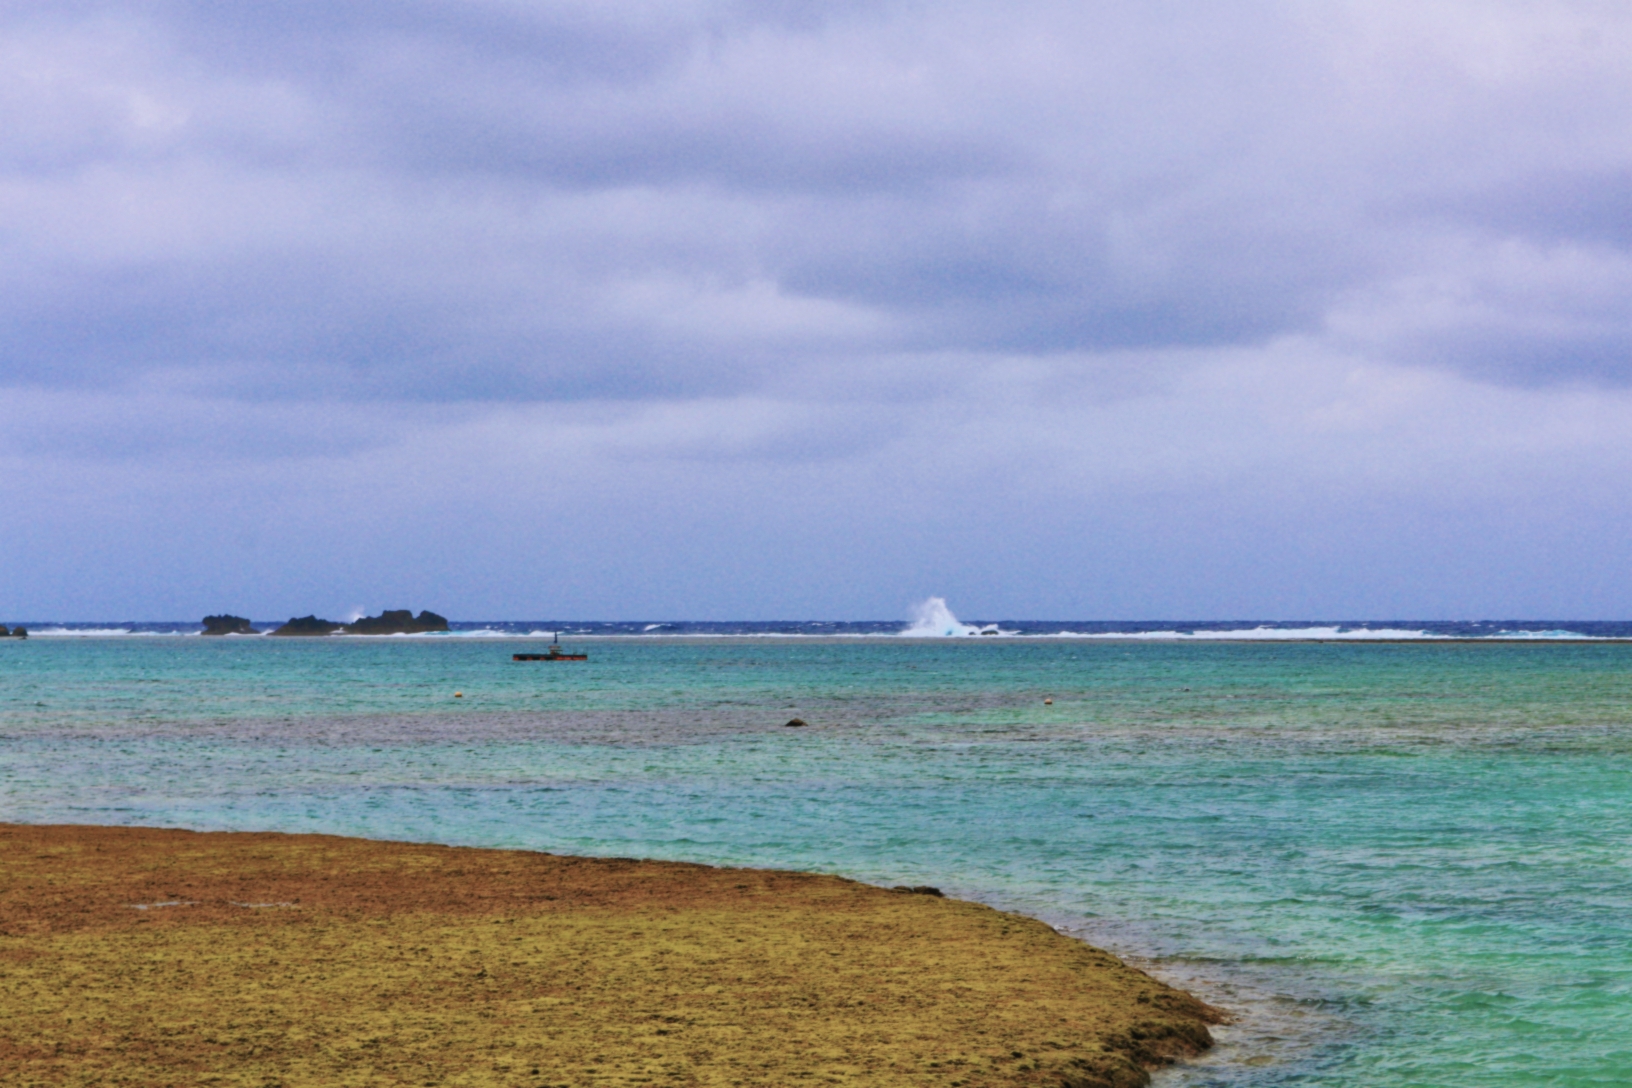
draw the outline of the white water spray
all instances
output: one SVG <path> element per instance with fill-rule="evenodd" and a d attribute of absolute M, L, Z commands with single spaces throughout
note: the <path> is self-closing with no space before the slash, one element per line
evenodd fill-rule
<path fill-rule="evenodd" d="M 916 606 L 912 624 L 901 633 L 904 637 L 950 637 L 981 635 L 981 628 L 960 622 L 949 608 L 944 598 L 932 597 Z"/>

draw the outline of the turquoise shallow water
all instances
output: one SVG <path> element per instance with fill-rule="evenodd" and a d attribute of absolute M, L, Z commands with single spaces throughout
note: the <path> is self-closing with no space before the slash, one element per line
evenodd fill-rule
<path fill-rule="evenodd" d="M 1568 1086 L 1632 1082 L 1632 645 L 1139 643 L 1026 640 L 610 639 L 588 642 L 585 664 L 512 664 L 516 640 L 217 640 L 125 637 L 0 644 L 0 819 L 278 829 L 835 871 L 883 883 L 924 883 L 1038 916 L 1130 956 L 1240 1014 L 1214 1057 L 1163 1076 L 1171 1085 Z"/>

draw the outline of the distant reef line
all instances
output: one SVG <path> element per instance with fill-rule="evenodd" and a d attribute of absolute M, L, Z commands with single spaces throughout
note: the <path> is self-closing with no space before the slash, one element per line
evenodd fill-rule
<path fill-rule="evenodd" d="M 245 617 L 229 614 L 204 616 L 202 634 L 208 636 L 249 635 L 269 634 L 273 636 L 298 637 L 322 637 L 336 634 L 351 635 L 385 635 L 448 632 L 449 624 L 445 617 L 423 609 L 416 617 L 410 609 L 384 610 L 379 616 L 365 616 L 345 623 L 319 618 L 314 614 L 303 617 L 294 617 L 270 632 L 264 632 L 254 627 L 252 621 Z"/>
<path fill-rule="evenodd" d="M 0 824 L 0 956 L 7 978 L 6 1016 L 0 1022 L 0 1064 L 19 1084 L 194 1083 L 201 1069 L 234 1084 L 432 1083 L 490 1086 L 668 1082 L 700 1085 L 838 1083 L 890 1088 L 939 1084 L 1008 1088 L 1140 1088 L 1153 1069 L 1204 1051 L 1223 1012 L 1037 920 L 911 886 L 892 889 L 809 873 L 267 833 Z"/>

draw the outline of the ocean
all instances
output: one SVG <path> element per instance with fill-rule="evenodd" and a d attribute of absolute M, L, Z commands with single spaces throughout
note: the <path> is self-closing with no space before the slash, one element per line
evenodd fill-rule
<path fill-rule="evenodd" d="M 960 623 L 942 608 L 912 624 L 458 624 L 448 636 L 322 639 L 196 638 L 197 624 L 32 624 L 29 640 L 0 640 L 0 820 L 279 830 L 834 872 L 882 884 L 921 884 L 1046 919 L 1234 1012 L 1212 1055 L 1157 1077 L 1164 1086 L 1614 1086 L 1632 1082 L 1632 624 Z M 512 662 L 557 631 L 588 661 Z"/>

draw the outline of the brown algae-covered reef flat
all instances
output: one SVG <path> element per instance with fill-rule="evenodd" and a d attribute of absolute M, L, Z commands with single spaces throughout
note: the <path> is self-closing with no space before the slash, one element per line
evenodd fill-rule
<path fill-rule="evenodd" d="M 96 827 L 0 825 L 0 1081 L 7 1085 L 266 1086 L 393 1085 L 1035 1085 L 1124 1088 L 1148 1082 L 1147 1070 L 1206 1048 L 1217 1010 L 1037 921 L 971 903 L 883 889 L 831 876 L 295 835 Z"/>

